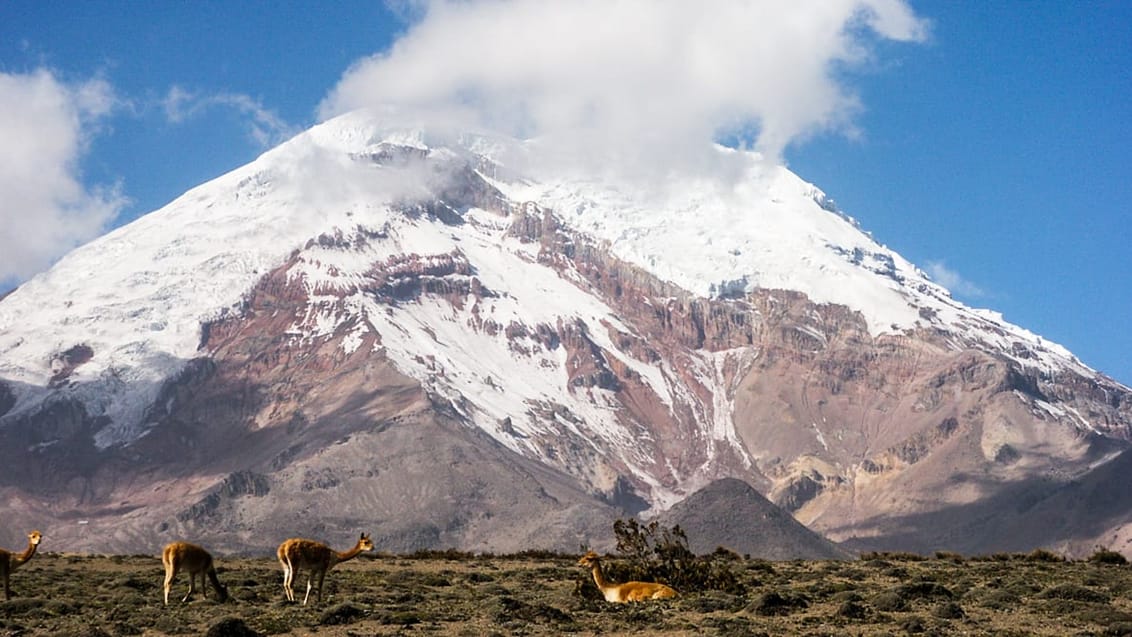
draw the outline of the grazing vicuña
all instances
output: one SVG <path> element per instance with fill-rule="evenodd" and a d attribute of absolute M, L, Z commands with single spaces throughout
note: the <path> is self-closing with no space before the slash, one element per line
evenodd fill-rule
<path fill-rule="evenodd" d="M 227 589 L 219 582 L 210 553 L 201 547 L 187 542 L 177 541 L 169 544 L 163 549 L 162 560 L 165 569 L 164 588 L 164 603 L 168 605 L 171 586 L 178 573 L 183 570 L 189 574 L 189 589 L 182 602 L 188 601 L 195 590 L 196 577 L 200 577 L 202 594 L 207 598 L 207 592 L 204 581 L 206 574 L 217 593 L 219 602 L 225 602 L 228 598 Z"/>

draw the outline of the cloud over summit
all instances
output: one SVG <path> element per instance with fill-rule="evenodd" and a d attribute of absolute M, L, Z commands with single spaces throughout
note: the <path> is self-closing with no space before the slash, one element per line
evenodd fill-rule
<path fill-rule="evenodd" d="M 10 230 L 0 234 L 0 290 L 8 282 L 24 278 L 47 267 L 53 260 L 70 249 L 101 234 L 126 202 L 116 187 L 84 186 L 78 166 L 80 158 L 85 154 L 91 133 L 108 114 L 120 105 L 110 85 L 101 78 L 70 84 L 58 79 L 53 72 L 41 69 L 27 74 L 0 73 L 0 154 L 0 226 Z"/>
<path fill-rule="evenodd" d="M 762 154 L 777 160 L 789 144 L 820 132 L 851 130 L 851 119 L 860 106 L 851 88 L 839 80 L 845 70 L 869 63 L 872 45 L 880 40 L 915 41 L 924 39 L 926 26 L 902 0 L 724 0 L 695 4 L 679 0 L 577 0 L 570 2 L 482 0 L 459 2 L 438 0 L 420 5 L 419 18 L 389 50 L 360 61 L 347 71 L 319 108 L 323 118 L 365 106 L 410 113 L 423 125 L 482 127 L 521 137 L 537 137 L 567 155 L 580 150 L 604 160 L 666 163 L 696 161 L 714 139 L 744 134 Z"/>

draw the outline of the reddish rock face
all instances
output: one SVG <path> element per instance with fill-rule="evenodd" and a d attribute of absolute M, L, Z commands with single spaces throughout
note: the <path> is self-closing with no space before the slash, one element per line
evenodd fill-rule
<path fill-rule="evenodd" d="M 511 231 L 540 246 L 539 261 L 583 274 L 588 285 L 618 311 L 619 319 L 632 326 L 636 335 L 616 333 L 613 339 L 622 353 L 641 361 L 668 360 L 690 395 L 697 396 L 701 405 L 730 405 L 728 417 L 754 464 L 746 467 L 740 458 L 714 461 L 716 470 L 751 481 L 813 528 L 862 548 L 901 548 L 923 551 L 945 546 L 964 551 L 981 551 L 986 546 L 1017 548 L 1051 542 L 1052 534 L 1031 527 L 1013 537 L 995 536 L 996 525 L 987 525 L 982 534 L 959 534 L 982 509 L 973 504 L 1023 487 L 1039 500 L 1056 497 L 1063 483 L 1049 474 L 1086 475 L 1094 464 L 1127 447 L 1132 403 L 1127 389 L 1101 376 L 1087 377 L 1065 371 L 1050 375 L 1017 364 L 1025 352 L 1012 351 L 1013 360 L 933 329 L 872 337 L 860 314 L 841 306 L 815 304 L 797 292 L 761 289 L 736 299 L 695 299 L 616 259 L 577 236 L 569 236 L 548 213 L 518 219 Z M 612 365 L 607 385 L 617 390 L 627 417 L 648 425 L 661 439 L 682 440 L 679 450 L 660 447 L 657 467 L 674 461 L 701 462 L 688 449 L 711 415 L 688 409 L 659 414 L 647 411 L 657 403 L 634 399 L 634 374 Z M 709 389 L 687 362 L 704 352 L 727 353 L 718 369 L 719 383 Z M 1087 548 L 1089 532 L 1069 531 L 1062 526 L 1062 546 Z M 912 525 L 907 531 L 894 536 L 892 526 Z M 712 391 L 725 393 L 723 402 L 712 400 Z"/>
<path fill-rule="evenodd" d="M 614 257 L 606 246 L 566 229 L 551 210 L 507 199 L 466 165 L 428 199 L 400 203 L 405 219 L 454 231 L 473 209 L 496 214 L 508 240 L 523 243 L 528 267 L 547 270 L 613 311 L 597 322 L 567 314 L 528 322 L 492 312 L 490 301 L 508 298 L 507 280 L 483 276 L 489 265 L 461 245 L 427 254 L 390 248 L 352 270 L 318 260 L 392 244 L 390 228 L 340 229 L 314 237 L 248 291 L 240 307 L 201 326 L 199 354 L 162 382 L 145 414 L 145 434 L 126 445 L 98 449 L 92 440 L 106 418 L 92 414 L 74 373 L 100 353 L 78 343 L 53 357 L 50 395 L 37 410 L 17 410 L 19 395 L 40 390 L 0 383 L 0 445 L 26 451 L 0 466 L 0 495 L 15 529 L 57 523 L 52 535 L 74 550 L 134 551 L 157 546 L 175 534 L 222 540 L 229 551 L 262 550 L 287 536 L 369 532 L 384 551 L 439 547 L 500 551 L 536 548 L 576 549 L 580 537 L 599 547 L 614 517 L 665 507 L 721 478 L 739 478 L 812 528 L 856 548 L 917 551 L 1090 550 L 1132 518 L 1132 496 L 1115 495 L 1105 484 L 1126 482 L 1132 408 L 1129 390 L 1099 375 L 1040 369 L 1023 344 L 1001 352 L 933 328 L 872 336 L 861 314 L 843 306 L 814 303 L 799 292 L 729 286 L 719 298 L 698 298 Z M 503 342 L 518 376 L 533 359 L 553 371 L 558 394 L 506 408 L 508 378 L 486 376 L 471 391 L 452 380 L 470 371 L 443 359 L 444 350 L 484 336 Z M 682 519 L 703 521 L 725 506 L 715 495 L 680 508 Z M 415 376 L 386 349 L 397 338 L 414 343 Z M 416 333 L 386 317 L 409 317 L 429 310 L 439 317 Z M 366 158 L 378 163 L 411 161 L 415 151 L 388 147 Z M 736 483 L 707 493 L 740 493 L 753 511 L 766 508 Z M 313 283 L 296 274 L 309 265 L 325 276 Z M 745 519 L 729 519 L 729 527 L 742 529 Z"/>

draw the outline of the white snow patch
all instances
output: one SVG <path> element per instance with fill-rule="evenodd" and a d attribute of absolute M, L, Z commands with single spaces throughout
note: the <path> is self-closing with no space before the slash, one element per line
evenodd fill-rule
<path fill-rule="evenodd" d="M 818 303 L 840 303 L 861 312 L 874 334 L 930 325 L 950 331 L 956 348 L 975 344 L 1008 354 L 1022 366 L 1048 372 L 1065 369 L 1094 374 L 1063 348 L 1006 321 L 997 313 L 965 307 L 908 262 L 861 231 L 852 219 L 835 211 L 822 191 L 753 153 L 720 149 L 721 156 L 743 179 L 728 183 L 674 177 L 662 188 L 567 179 L 536 181 L 518 174 L 503 158 L 537 152 L 537 145 L 480 134 L 452 135 L 383 124 L 371 114 L 352 113 L 313 128 L 238 169 L 191 190 L 168 205 L 71 252 L 50 269 L 20 286 L 0 303 L 0 376 L 16 391 L 17 403 L 6 419 L 32 411 L 49 393 L 53 357 L 78 344 L 90 346 L 94 358 L 75 370 L 65 391 L 82 401 L 91 415 L 108 417 L 112 423 L 95 435 L 99 447 L 128 443 L 145 432 L 144 414 L 166 381 L 198 353 L 202 323 L 236 313 L 245 294 L 263 276 L 315 240 L 288 274 L 305 282 L 312 304 L 294 327 L 297 339 L 336 335 L 345 319 L 359 322 L 341 343 L 347 354 L 362 345 L 364 316 L 377 328 L 392 359 L 474 416 L 478 425 L 518 451 L 523 439 L 502 431 L 497 419 L 526 412 L 538 404 L 562 403 L 580 420 L 539 423 L 512 417 L 512 429 L 520 434 L 559 425 L 624 446 L 629 462 L 637 435 L 617 423 L 601 391 L 565 391 L 563 353 L 540 351 L 536 340 L 528 342 L 529 357 L 516 356 L 506 338 L 467 330 L 472 315 L 432 301 L 392 309 L 356 293 L 370 266 L 407 253 L 447 258 L 457 251 L 476 266 L 475 276 L 500 295 L 482 300 L 479 312 L 505 326 L 513 321 L 532 326 L 575 316 L 599 346 L 638 373 L 666 405 L 691 401 L 670 367 L 643 363 L 616 351 L 603 323 L 629 333 L 608 308 L 547 268 L 533 266 L 539 246 L 504 237 L 509 221 L 482 210 L 469 211 L 461 227 L 410 221 L 391 206 L 404 197 L 421 193 L 434 175 L 428 166 L 382 167 L 364 158 L 387 143 L 433 152 L 440 163 L 470 159 L 512 202 L 552 210 L 564 224 L 609 246 L 613 254 L 697 295 L 734 294 L 760 287 L 799 290 Z M 723 398 L 701 408 L 714 440 L 730 440 L 730 396 L 720 386 L 719 356 L 703 358 L 697 376 Z M 321 234 L 351 241 L 351 248 L 316 243 Z M 354 232 L 360 226 L 378 235 L 354 242 Z"/>

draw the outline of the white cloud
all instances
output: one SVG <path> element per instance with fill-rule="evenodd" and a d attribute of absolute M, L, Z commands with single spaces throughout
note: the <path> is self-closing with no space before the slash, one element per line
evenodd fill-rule
<path fill-rule="evenodd" d="M 161 102 L 167 118 L 174 123 L 180 123 L 199 116 L 214 108 L 228 108 L 248 118 L 248 135 L 258 146 L 267 147 L 279 143 L 299 132 L 272 111 L 266 108 L 258 101 L 244 94 L 232 93 L 204 94 L 188 91 L 178 86 L 173 86 Z"/>
<path fill-rule="evenodd" d="M 708 142 L 733 132 L 754 131 L 754 147 L 776 161 L 788 144 L 825 131 L 852 132 L 851 119 L 861 106 L 851 89 L 838 79 L 846 69 L 869 63 L 870 45 L 878 40 L 918 41 L 924 38 L 927 27 L 902 0 L 722 0 L 706 3 L 677 0 L 574 0 L 566 2 L 484 0 L 466 1 L 402 2 L 421 17 L 388 51 L 360 61 L 350 68 L 320 107 L 322 118 L 364 107 L 411 114 L 427 126 L 480 126 L 524 137 L 536 137 L 570 157 L 587 154 L 594 163 L 629 165 L 662 173 L 673 168 L 694 166 L 708 157 Z"/>
<path fill-rule="evenodd" d="M 111 86 L 100 78 L 73 85 L 62 82 L 50 71 L 41 69 L 27 74 L 0 73 L 0 159 L 0 273 L 0 283 L 18 281 L 44 269 L 54 260 L 74 247 L 101 234 L 126 203 L 117 186 L 85 186 L 78 166 L 93 133 L 101 122 L 118 104 Z"/>
<path fill-rule="evenodd" d="M 935 281 L 957 295 L 969 298 L 977 298 L 986 296 L 986 292 L 981 287 L 965 278 L 941 261 L 928 261 L 925 267 L 930 277 Z"/>

